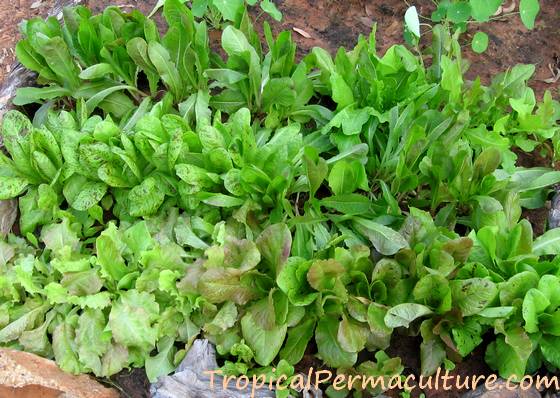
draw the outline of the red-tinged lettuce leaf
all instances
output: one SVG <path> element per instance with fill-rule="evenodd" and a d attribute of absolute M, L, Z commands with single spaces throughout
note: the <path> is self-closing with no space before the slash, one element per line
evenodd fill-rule
<path fill-rule="evenodd" d="M 149 351 L 155 347 L 157 336 L 157 331 L 153 324 L 158 318 L 160 309 L 153 295 L 145 292 L 141 293 L 135 290 L 129 290 L 121 294 L 118 300 L 113 303 L 109 317 L 109 326 L 111 330 L 113 338 L 117 343 L 127 347 L 135 347 L 145 351 Z"/>
<path fill-rule="evenodd" d="M 292 237 L 289 229 L 286 224 L 274 224 L 265 229 L 261 234 L 256 241 L 257 246 L 261 255 L 267 262 L 276 275 L 281 271 L 290 254 L 292 243 Z"/>
<path fill-rule="evenodd" d="M 329 260 L 314 260 L 307 274 L 307 279 L 311 287 L 318 291 L 334 290 L 339 279 L 345 272 L 344 268 L 338 261 L 331 259 Z"/>
<path fill-rule="evenodd" d="M 54 252 L 55 254 L 63 250 L 67 247 L 72 249 L 74 251 L 78 251 L 80 247 L 81 243 L 76 232 L 72 227 L 68 219 L 64 219 L 61 223 L 45 226 L 41 231 L 40 240 L 45 244 L 46 248 Z"/>
<path fill-rule="evenodd" d="M 117 344 L 112 344 L 107 352 L 103 356 L 101 362 L 102 369 L 101 374 L 102 377 L 109 377 L 120 372 L 120 371 L 129 366 L 130 359 L 129 358 L 129 352 L 127 348 L 121 345 Z"/>
<path fill-rule="evenodd" d="M 210 302 L 216 304 L 223 303 L 227 301 L 232 301 L 239 305 L 243 305 L 258 297 L 258 294 L 252 285 L 241 278 L 243 274 L 240 270 L 231 268 L 211 268 L 202 274 L 198 283 L 198 290 L 201 295 Z"/>
<path fill-rule="evenodd" d="M 341 347 L 344 351 L 357 353 L 361 351 L 365 348 L 368 338 L 369 331 L 367 325 L 356 321 L 343 315 L 343 318 L 339 324 L 337 336 L 337 340 Z"/>

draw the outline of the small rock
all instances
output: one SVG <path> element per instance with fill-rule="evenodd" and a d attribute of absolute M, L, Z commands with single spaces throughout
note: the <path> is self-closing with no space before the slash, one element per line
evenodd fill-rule
<path fill-rule="evenodd" d="M 505 380 L 499 379 L 493 384 L 493 390 L 488 390 L 484 384 L 475 389 L 464 394 L 462 398 L 541 398 L 541 395 L 536 388 L 532 387 L 528 389 L 521 389 L 517 384 L 515 389 L 507 389 L 508 386 Z"/>
<path fill-rule="evenodd" d="M 299 393 L 300 393 L 302 398 L 323 398 L 323 394 L 322 390 L 318 389 L 312 384 L 310 384 L 310 389 L 304 388 L 306 389 L 302 389 L 296 388 L 295 390 Z M 303 383 L 306 387 L 307 386 L 308 380 L 308 378 L 306 374 L 301 374 L 301 375 L 303 379 Z"/>
<path fill-rule="evenodd" d="M 0 398 L 26 398 L 36 397 L 53 398 L 57 397 L 72 398 L 118 398 L 119 395 L 116 390 L 105 387 L 87 375 L 74 376 L 64 372 L 52 361 L 32 354 L 14 350 L 0 349 Z"/>
<path fill-rule="evenodd" d="M 548 219 L 548 229 L 553 229 L 559 227 L 560 227 L 560 194 L 557 188 L 557 191 L 553 198 L 551 202 L 551 208 L 549 212 Z"/>

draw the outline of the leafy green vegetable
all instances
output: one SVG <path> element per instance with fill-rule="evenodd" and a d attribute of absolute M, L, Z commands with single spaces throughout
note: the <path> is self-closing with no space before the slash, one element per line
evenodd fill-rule
<path fill-rule="evenodd" d="M 477 53 L 481 53 L 485 52 L 488 46 L 488 40 L 489 42 L 488 36 L 486 33 L 482 32 L 477 32 L 473 37 L 472 45 L 472 49 Z"/>
<path fill-rule="evenodd" d="M 486 360 L 503 378 L 560 366 L 557 347 L 560 334 L 560 239 L 556 228 L 534 239 L 531 223 L 521 218 L 522 210 L 543 207 L 552 186 L 560 182 L 560 172 L 549 168 L 518 168 L 516 153 L 540 150 L 552 157 L 559 141 L 560 104 L 547 92 L 539 102 L 528 84 L 535 66 L 517 66 L 495 77 L 488 86 L 467 80 L 458 37 L 446 25 L 489 20 L 503 2 L 460 1 L 439 3 L 433 18 L 444 21 L 432 30 L 433 46 L 416 54 L 403 45 L 392 46 L 383 54 L 377 53 L 375 35 L 359 39 L 353 51 L 339 50 L 333 58 L 325 49 L 315 48 L 298 61 L 290 31 L 273 36 L 271 26 L 264 24 L 265 46 L 253 27 L 243 1 L 193 1 L 169 0 L 158 3 L 168 28 L 159 30 L 151 19 L 110 6 L 97 17 L 84 7 L 65 9 L 62 28 L 55 19 L 26 21 L 16 53 L 24 65 L 38 73 L 38 87 L 20 89 L 15 104 L 45 103 L 32 121 L 17 110 L 4 114 L 1 135 L 6 151 L 0 154 L 0 199 L 19 199 L 19 234 L 0 239 L 0 344 L 52 357 L 66 371 L 108 377 L 126 368 L 144 366 L 150 381 L 171 372 L 194 339 L 201 336 L 214 343 L 227 374 L 262 373 L 273 379 L 281 371 L 291 375 L 306 356 L 316 356 L 329 368 L 387 378 L 403 371 L 401 361 L 384 353 L 399 332 L 420 336 L 421 373 L 428 375 L 471 353 L 487 339 Z M 404 17 L 415 48 L 421 32 L 416 8 L 411 6 Z M 222 26 L 221 50 L 211 50 L 207 24 Z M 530 26 L 536 15 L 534 3 L 522 2 L 522 20 Z M 262 0 L 259 6 L 275 19 L 282 17 L 272 1 Z M 473 50 L 483 52 L 489 39 L 481 32 L 474 37 Z M 362 361 L 364 349 L 374 354 L 375 361 Z"/>
<path fill-rule="evenodd" d="M 353 366 L 357 359 L 357 354 L 348 352 L 344 350 L 338 341 L 337 337 L 338 321 L 335 317 L 325 317 L 319 320 L 315 334 L 319 357 L 328 365 L 337 368 L 347 368 Z"/>
<path fill-rule="evenodd" d="M 533 29 L 535 24 L 535 20 L 540 10 L 540 6 L 538 0 L 521 0 L 519 6 L 520 12 L 520 16 L 523 23 L 528 29 Z"/>

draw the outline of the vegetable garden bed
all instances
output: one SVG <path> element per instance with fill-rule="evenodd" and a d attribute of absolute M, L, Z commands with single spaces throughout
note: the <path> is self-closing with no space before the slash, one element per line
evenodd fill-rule
<path fill-rule="evenodd" d="M 388 376 L 403 372 L 433 374 L 440 365 L 459 373 L 498 373 L 503 377 L 555 370 L 560 366 L 559 229 L 546 230 L 542 210 L 560 176 L 552 167 L 558 148 L 560 107 L 542 81 L 533 89 L 527 86 L 535 67 L 507 65 L 508 70 L 482 82 L 466 72 L 462 44 L 481 52 L 485 36 L 452 34 L 463 23 L 452 8 L 435 10 L 430 28 L 420 28 L 417 9 L 403 7 L 408 44 L 377 49 L 375 32 L 358 40 L 342 37 L 350 52 L 307 46 L 298 50 L 291 36 L 298 34 L 250 21 L 261 11 L 279 20 L 278 11 L 266 0 L 248 13 L 231 2 L 192 11 L 177 0 L 167 0 L 156 20 L 110 7 L 96 18 L 85 8 L 66 9 L 62 31 L 57 20 L 28 22 L 16 51 L 22 64 L 38 73 L 37 87 L 20 88 L 13 102 L 22 108 L 4 115 L 2 134 L 7 155 L 0 158 L 0 198 L 19 200 L 19 222 L 0 246 L 0 344 L 55 358 L 63 370 L 108 378 L 127 368 L 144 367 L 151 381 L 174 370 L 194 339 L 202 335 L 216 345 L 225 373 L 261 372 L 273 378 L 323 366 L 344 372 Z M 535 2 L 525 1 L 521 7 L 521 22 L 531 28 Z M 497 10 L 481 11 L 472 5 L 466 18 L 489 19 Z M 472 366 L 484 357 L 489 367 Z M 291 15 L 290 1 L 279 8 Z M 341 396 L 330 387 L 328 396 Z M 447 16 L 438 24 L 438 12 Z M 424 391 L 431 397 L 442 392 Z"/>

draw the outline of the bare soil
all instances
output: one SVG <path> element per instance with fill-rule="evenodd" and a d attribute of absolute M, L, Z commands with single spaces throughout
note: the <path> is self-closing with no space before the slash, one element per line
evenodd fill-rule
<path fill-rule="evenodd" d="M 133 369 L 129 371 L 123 371 L 112 377 L 110 386 L 116 387 L 120 392 L 122 398 L 150 398 L 150 384 L 145 373 L 144 369 Z"/>
<path fill-rule="evenodd" d="M 393 44 L 403 42 L 403 16 L 408 4 L 403 0 L 275 0 L 284 15 L 283 23 L 270 21 L 275 31 L 297 28 L 309 33 L 310 39 L 294 31 L 294 37 L 299 46 L 300 54 L 304 53 L 314 46 L 321 46 L 334 52 L 340 47 L 352 48 L 360 34 L 369 35 L 373 25 L 377 23 L 377 39 L 378 49 L 382 53 Z M 483 82 L 489 82 L 492 76 L 518 63 L 533 63 L 538 67 L 532 85 L 539 95 L 548 89 L 557 95 L 560 82 L 548 84 L 541 81 L 551 77 L 549 66 L 558 65 L 560 54 L 560 3 L 556 0 L 541 0 L 542 8 L 534 30 L 527 30 L 516 15 L 484 24 L 472 24 L 464 41 L 465 57 L 471 61 L 469 77 L 481 76 Z M 52 0 L 2 0 L 0 11 L 0 81 L 7 77 L 14 59 L 13 49 L 19 37 L 18 24 L 24 19 L 47 14 L 52 4 Z M 112 4 L 121 6 L 125 9 L 138 8 L 147 14 L 153 6 L 156 0 L 84 0 L 85 4 L 99 11 Z M 470 50 L 468 38 L 478 30 L 484 30 L 490 37 L 489 49 L 483 55 L 475 54 Z M 407 1 L 417 6 L 420 14 L 429 17 L 434 7 L 431 0 Z"/>
<path fill-rule="evenodd" d="M 549 66 L 559 66 L 560 48 L 560 0 L 541 0 L 541 11 L 534 30 L 529 31 L 521 23 L 518 15 L 479 25 L 473 23 L 464 39 L 465 57 L 472 63 L 468 75 L 471 79 L 479 75 L 484 83 L 489 83 L 493 76 L 519 63 L 532 63 L 536 65 L 536 75 L 531 84 L 540 98 L 545 90 L 551 90 L 555 98 L 559 97 L 558 89 L 560 82 L 549 84 L 542 81 L 552 76 Z M 403 43 L 403 16 L 408 4 L 403 0 L 275 0 L 284 15 L 282 24 L 270 21 L 274 31 L 297 28 L 307 33 L 309 38 L 295 31 L 293 35 L 299 46 L 300 56 L 316 45 L 334 52 L 341 46 L 349 49 L 353 47 L 359 35 L 369 35 L 373 25 L 377 23 L 377 43 L 379 52 L 383 53 L 392 44 Z M 24 19 L 36 16 L 45 16 L 52 6 L 52 0 L 1 0 L 0 15 L 0 81 L 8 79 L 14 60 L 14 47 L 19 37 L 17 25 Z M 125 398 L 147 398 L 149 385 L 142 370 L 136 370 L 129 373 L 122 373 L 113 378 L 112 382 L 119 386 Z M 389 354 L 400 355 L 409 372 L 419 370 L 419 342 L 413 338 L 401 338 Z M 136 7 L 148 14 L 156 0 L 84 0 L 85 4 L 99 11 L 110 5 L 119 5 L 126 9 Z M 488 374 L 489 370 L 484 363 L 484 347 L 458 365 L 452 373 L 464 375 Z M 469 39 L 478 29 L 486 32 L 490 38 L 489 48 L 483 55 L 475 54 L 470 50 Z M 545 225 L 547 209 L 525 212 L 537 234 L 542 233 Z M 434 6 L 431 0 L 409 0 L 408 3 L 416 5 L 421 15 L 430 16 Z M 536 155 L 520 157 L 520 163 L 525 166 L 542 165 L 543 160 Z M 425 390 L 426 397 L 457 397 L 462 394 L 458 391 L 444 393 Z M 318 365 L 311 357 L 307 357 L 308 363 Z"/>

